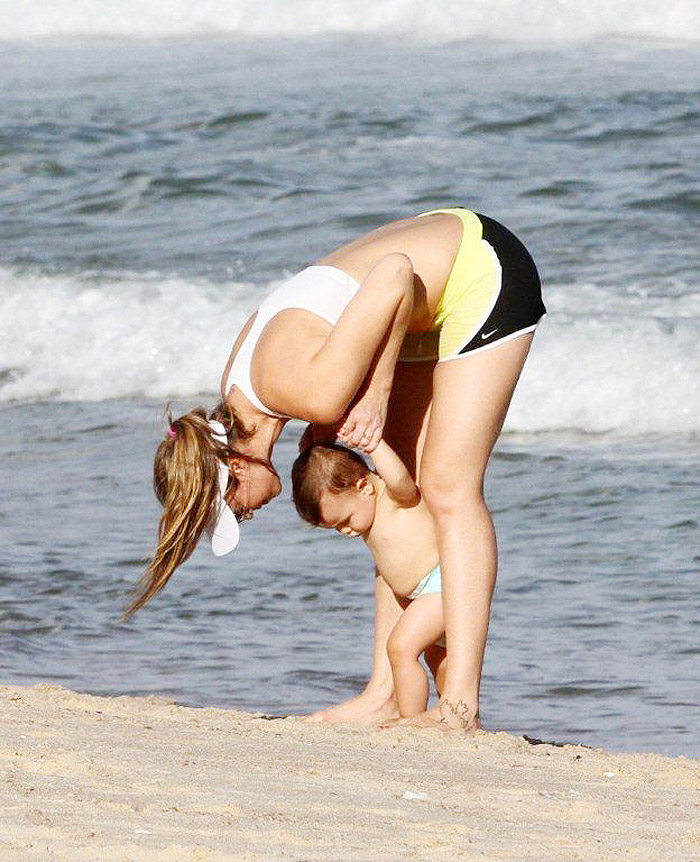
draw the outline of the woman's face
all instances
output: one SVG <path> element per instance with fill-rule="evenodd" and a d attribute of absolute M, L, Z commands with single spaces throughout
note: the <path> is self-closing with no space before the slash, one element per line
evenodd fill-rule
<path fill-rule="evenodd" d="M 234 458 L 230 462 L 230 468 L 234 478 L 233 486 L 226 494 L 226 501 L 232 509 L 239 520 L 246 520 L 252 517 L 253 512 L 266 504 L 281 492 L 281 482 L 278 475 L 271 464 L 267 465 L 249 462 L 242 458 Z"/>

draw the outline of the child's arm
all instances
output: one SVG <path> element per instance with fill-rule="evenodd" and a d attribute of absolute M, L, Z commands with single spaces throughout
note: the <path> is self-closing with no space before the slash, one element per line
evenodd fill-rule
<path fill-rule="evenodd" d="M 398 456 L 383 439 L 372 452 L 371 456 L 378 474 L 385 483 L 387 492 L 393 501 L 402 508 L 412 508 L 420 502 L 421 497 L 420 492 L 404 464 Z"/>

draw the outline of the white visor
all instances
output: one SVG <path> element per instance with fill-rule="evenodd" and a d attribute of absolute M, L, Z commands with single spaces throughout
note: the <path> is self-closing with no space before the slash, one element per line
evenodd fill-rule
<path fill-rule="evenodd" d="M 211 540 L 211 547 L 215 556 L 223 556 L 234 550 L 238 544 L 240 536 L 239 525 L 234 513 L 225 500 L 225 495 L 229 480 L 229 468 L 220 460 L 218 466 L 218 490 L 217 511 L 214 522 L 207 530 Z M 209 420 L 209 424 L 212 431 L 212 437 L 217 441 L 227 445 L 228 441 L 225 429 L 221 422 L 214 420 Z"/>

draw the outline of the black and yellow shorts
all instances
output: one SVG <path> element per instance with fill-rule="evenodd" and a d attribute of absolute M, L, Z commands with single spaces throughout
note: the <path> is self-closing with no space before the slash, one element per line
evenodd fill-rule
<path fill-rule="evenodd" d="M 494 220 L 460 207 L 434 210 L 420 215 L 425 216 L 440 213 L 454 214 L 463 222 L 463 235 L 449 278 L 439 302 L 429 332 L 406 335 L 400 357 L 401 361 L 420 361 L 430 359 L 447 361 L 493 347 L 518 336 L 533 331 L 546 311 L 542 300 L 540 279 L 534 261 L 525 247 L 508 229 Z"/>

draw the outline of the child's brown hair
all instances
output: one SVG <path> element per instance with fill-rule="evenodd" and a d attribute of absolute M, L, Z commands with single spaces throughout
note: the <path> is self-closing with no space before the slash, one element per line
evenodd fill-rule
<path fill-rule="evenodd" d="M 312 445 L 299 455 L 293 465 L 291 473 L 294 505 L 302 519 L 315 526 L 321 524 L 320 502 L 324 490 L 333 494 L 340 494 L 355 487 L 358 481 L 366 477 L 371 470 L 359 454 L 332 442 Z"/>

